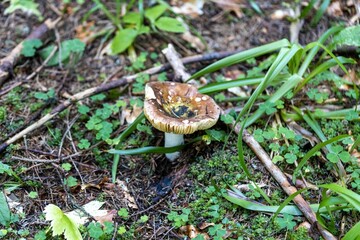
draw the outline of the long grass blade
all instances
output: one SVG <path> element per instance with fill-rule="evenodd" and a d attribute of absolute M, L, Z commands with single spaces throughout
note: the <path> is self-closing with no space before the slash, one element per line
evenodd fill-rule
<path fill-rule="evenodd" d="M 304 76 L 304 75 L 308 68 L 310 64 L 313 60 L 320 48 L 319 46 L 314 46 L 306 56 L 298 72 L 299 77 L 300 76 Z M 319 38 L 318 42 L 322 44 L 328 39 L 331 35 L 336 33 L 345 28 L 341 26 L 337 26 L 329 29 Z"/>
<path fill-rule="evenodd" d="M 206 85 L 198 89 L 200 93 L 207 94 L 224 90 L 234 87 L 244 86 L 253 85 L 259 84 L 263 79 L 263 77 L 258 77 L 260 78 L 247 78 L 237 79 L 229 81 L 224 82 L 212 83 Z"/>
<path fill-rule="evenodd" d="M 330 183 L 332 184 L 327 184 L 319 185 L 319 187 L 329 189 L 338 194 L 351 204 L 357 211 L 360 211 L 360 195 L 346 188 L 334 183 Z"/>
<path fill-rule="evenodd" d="M 296 216 L 301 216 L 304 214 L 294 205 L 286 205 L 280 209 L 280 205 L 274 205 L 270 206 L 261 204 L 253 201 L 245 200 L 247 199 L 231 192 L 228 193 L 230 194 L 223 194 L 223 197 L 229 201 L 245 209 L 253 211 L 263 212 L 276 213 L 279 209 L 281 210 L 277 213 L 284 214 L 288 214 Z M 343 205 L 343 199 L 335 198 L 331 198 L 328 205 L 332 211 L 347 209 L 349 209 L 349 207 Z M 319 204 L 310 204 L 311 209 L 314 211 L 326 212 L 326 208 L 320 208 L 319 210 Z"/>
<path fill-rule="evenodd" d="M 252 58 L 267 54 L 278 50 L 285 47 L 290 47 L 290 43 L 287 39 L 283 39 L 281 40 L 267 44 L 247 50 L 244 51 L 225 58 L 218 61 L 210 65 L 199 71 L 193 75 L 192 75 L 190 79 L 193 79 L 198 78 L 204 75 L 235 64 L 241 62 L 250 58 Z"/>
<path fill-rule="evenodd" d="M 137 126 L 145 117 L 144 113 L 142 112 L 134 121 L 134 122 L 129 125 L 114 141 L 117 146 L 116 147 L 116 148 L 120 148 L 122 143 L 124 139 L 128 136 L 135 130 Z M 113 159 L 112 170 L 112 182 L 115 182 L 116 180 L 116 176 L 118 165 L 120 160 L 120 156 L 119 154 L 115 154 Z"/>
<path fill-rule="evenodd" d="M 360 221 L 354 225 L 345 235 L 342 239 L 343 240 L 355 240 L 353 239 L 359 240 L 360 238 Z"/>

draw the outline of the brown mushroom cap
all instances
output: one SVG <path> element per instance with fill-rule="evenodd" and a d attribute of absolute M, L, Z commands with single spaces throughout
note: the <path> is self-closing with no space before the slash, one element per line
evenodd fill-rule
<path fill-rule="evenodd" d="M 144 114 L 154 127 L 163 132 L 169 132 L 177 134 L 191 134 L 198 130 L 202 130 L 207 129 L 215 125 L 218 120 L 220 113 L 220 108 L 212 98 L 198 92 L 197 88 L 189 84 L 170 82 L 150 82 L 146 84 L 145 89 Z"/>

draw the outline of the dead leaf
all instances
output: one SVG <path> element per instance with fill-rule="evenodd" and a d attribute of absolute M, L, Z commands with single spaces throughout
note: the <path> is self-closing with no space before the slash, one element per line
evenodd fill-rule
<path fill-rule="evenodd" d="M 214 223 L 200 222 L 202 223 L 198 224 L 198 228 L 201 230 L 203 230 L 211 226 L 214 226 L 216 224 Z"/>
<path fill-rule="evenodd" d="M 192 17 L 190 18 L 195 18 L 203 14 L 202 7 L 203 9 L 204 1 L 202 0 L 187 0 L 189 1 L 183 2 L 181 6 L 173 6 L 172 8 L 173 12 L 177 13 L 178 14 L 182 14 Z"/>
<path fill-rule="evenodd" d="M 113 209 L 114 210 L 109 210 L 105 215 L 99 216 L 94 216 L 94 219 L 98 221 L 100 224 L 104 225 L 105 222 L 113 222 L 113 218 L 116 216 L 117 212 L 117 211 Z"/>
<path fill-rule="evenodd" d="M 341 10 L 341 5 L 339 1 L 335 1 L 333 2 L 329 5 L 327 9 L 327 13 L 331 16 L 333 16 L 338 17 L 343 15 L 342 8 Z"/>
<path fill-rule="evenodd" d="M 75 28 L 76 33 L 75 36 L 80 40 L 85 43 L 88 43 L 90 38 L 95 34 L 94 23 L 94 21 L 90 21 L 92 22 L 85 22 Z"/>
<path fill-rule="evenodd" d="M 82 224 L 82 225 L 89 221 L 89 218 L 92 217 L 95 219 L 96 217 L 98 218 L 102 216 L 104 216 L 108 214 L 108 210 L 99 210 L 102 206 L 104 203 L 105 202 L 100 202 L 95 200 L 83 205 L 81 208 L 72 211 L 68 213 L 67 214 L 71 216 L 75 219 L 76 219 L 78 224 Z"/>
<path fill-rule="evenodd" d="M 125 182 L 117 179 L 116 182 L 116 183 L 120 188 L 123 192 L 124 196 L 125 201 L 126 200 L 129 207 L 134 209 L 138 209 L 138 207 L 134 198 L 129 192 L 128 187 L 127 187 Z"/>
<path fill-rule="evenodd" d="M 121 114 L 121 119 L 125 119 L 128 124 L 130 124 L 142 113 L 143 109 L 142 107 L 137 107 L 139 106 L 135 105 L 131 108 L 133 109 L 125 108 L 124 108 Z"/>
<path fill-rule="evenodd" d="M 246 4 L 244 4 L 244 0 L 212 0 L 212 2 L 216 3 L 219 7 L 226 11 L 233 12 L 235 13 L 238 18 L 239 18 L 243 17 L 243 13 L 241 9 L 241 7 L 246 7 Z"/>
<path fill-rule="evenodd" d="M 179 233 L 190 238 L 191 239 L 196 238 L 199 234 L 203 235 L 203 238 L 206 239 L 210 239 L 209 235 L 207 233 L 203 233 L 198 230 L 195 226 L 191 225 L 187 225 L 179 228 Z"/>
<path fill-rule="evenodd" d="M 191 34 L 191 32 L 187 31 L 186 32 L 182 34 L 182 38 L 186 41 L 190 43 L 191 47 L 195 48 L 198 52 L 203 52 L 206 48 L 206 47 L 201 40 L 197 37 Z"/>
<path fill-rule="evenodd" d="M 100 190 L 101 188 L 99 185 L 95 184 L 87 183 L 89 184 L 82 184 L 81 186 L 81 190 L 84 190 L 88 188 L 95 188 Z"/>

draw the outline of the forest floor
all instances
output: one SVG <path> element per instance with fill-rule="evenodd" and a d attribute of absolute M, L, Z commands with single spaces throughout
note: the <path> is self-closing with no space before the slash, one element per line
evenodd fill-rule
<path fill-rule="evenodd" d="M 115 12 L 116 7 L 114 1 L 106 1 L 104 10 L 100 7 L 94 10 L 97 1 L 82 4 L 40 0 L 38 8 L 44 20 L 58 20 L 46 33 L 41 35 L 42 44 L 35 53 L 22 53 L 3 81 L 0 75 L 0 143 L 2 148 L 0 154 L 0 239 L 63 239 L 53 236 L 45 209 L 52 203 L 65 212 L 81 209 L 88 203 L 93 204 L 79 229 L 84 239 L 303 239 L 311 238 L 319 239 L 320 235 L 315 225 L 306 228 L 306 218 L 300 215 L 284 214 L 272 219 L 273 213 L 243 208 L 223 198 L 232 187 L 242 192 L 246 201 L 267 205 L 280 205 L 288 196 L 263 165 L 254 152 L 244 144 L 242 153 L 252 178 L 246 175 L 239 159 L 238 136 L 223 118 L 209 131 L 200 131 L 184 137 L 186 142 L 201 136 L 203 141 L 197 142 L 184 149 L 175 163 L 169 163 L 164 154 L 152 153 L 120 156 L 118 165 L 113 168 L 114 154 L 109 153 L 110 148 L 127 149 L 163 145 L 163 134 L 144 120 L 118 145 L 116 139 L 141 114 L 144 97 L 144 84 L 149 81 L 174 80 L 174 72 L 171 68 L 149 75 L 140 73 L 135 81 L 80 99 L 72 100 L 74 95 L 92 87 L 105 86 L 120 79 L 169 62 L 161 51 L 172 43 L 181 58 L 209 53 L 243 51 L 283 39 L 292 39 L 302 46 L 318 40 L 331 27 L 340 25 L 353 26 L 359 23 L 358 1 L 331 1 L 321 15 L 321 6 L 312 7 L 306 16 L 296 18 L 296 10 L 305 10 L 307 1 L 298 6 L 292 1 L 207 1 L 200 10 L 202 14 L 178 15 L 190 28 L 192 34 L 189 41 L 182 34 L 150 29 L 150 33 L 138 35 L 129 50 L 113 55 L 108 54 L 110 41 L 114 36 L 114 24 L 105 11 Z M 346 64 L 347 75 L 338 66 L 333 67 L 289 98 L 283 97 L 281 105 L 269 106 L 270 113 L 263 116 L 248 128 L 283 173 L 292 175 L 298 163 L 319 140 L 324 141 L 304 120 L 296 119 L 296 127 L 285 120 L 284 112 L 294 113 L 294 107 L 314 112 L 318 109 L 337 110 L 350 109 L 357 105 L 356 91 L 360 73 L 358 52 L 344 47 L 334 54 L 353 58 L 357 64 Z M 339 183 L 358 194 L 360 187 L 359 146 L 353 144 L 360 132 L 357 121 L 349 120 L 347 116 L 316 118 L 326 139 L 349 133 L 351 140 L 339 142 L 339 162 L 343 164 L 344 174 L 340 177 L 337 164 L 328 160 L 326 151 L 318 151 L 302 169 L 300 182 L 309 187 L 301 194 L 308 203 L 317 204 L 324 196 L 317 186 L 328 183 Z M 0 59 L 4 59 L 43 22 L 36 15 L 19 10 L 6 14 L 11 2 L 2 2 L 0 6 Z M 264 76 L 276 57 L 276 51 L 218 70 L 195 80 L 202 86 L 215 82 L 220 83 L 241 77 Z M 229 89 L 210 94 L 228 116 L 240 111 L 258 85 L 248 85 Z M 352 208 L 321 216 L 333 236 L 341 237 L 360 220 L 360 213 Z M 69 57 L 61 61 L 55 58 L 44 64 L 49 53 L 44 51 L 46 46 L 58 46 Z M 70 99 L 71 104 L 23 135 L 21 131 L 52 113 Z M 186 64 L 186 69 L 191 75 L 217 60 L 202 61 Z M 258 99 L 252 108 L 256 108 L 279 87 L 271 84 Z M 350 159 L 341 159 L 342 152 L 350 152 Z M 184 6 L 183 1 L 171 1 L 173 5 Z M 129 11 L 138 12 L 137 2 Z M 174 13 L 168 10 L 163 14 L 174 17 Z M 0 61 L 0 70 L 8 70 Z M 68 41 L 68 45 L 59 43 L 75 39 L 82 41 Z M 6 216 L 8 208 L 11 212 L 10 218 Z M 145 11 L 151 7 L 145 3 Z M 270 203 L 262 194 L 270 198 Z M 318 15 L 319 20 L 312 24 Z M 298 189 L 305 187 L 297 184 Z"/>

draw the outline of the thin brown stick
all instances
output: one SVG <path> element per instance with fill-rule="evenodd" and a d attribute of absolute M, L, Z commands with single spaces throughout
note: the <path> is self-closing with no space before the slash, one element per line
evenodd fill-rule
<path fill-rule="evenodd" d="M 38 128 L 42 126 L 47 122 L 74 103 L 85 98 L 119 87 L 132 83 L 140 74 L 147 74 L 151 75 L 159 73 L 164 71 L 170 68 L 170 64 L 166 64 L 151 68 L 140 73 L 129 76 L 124 77 L 99 86 L 90 88 L 78 93 L 73 95 L 71 99 L 65 101 L 54 108 L 51 112 L 47 114 L 39 120 L 26 128 L 12 137 L 3 142 L 0 146 L 0 153 L 4 151 L 8 146 L 29 133 Z M 182 61 L 184 64 L 188 64 L 196 62 L 207 61 L 225 57 L 239 52 L 239 50 L 235 51 L 220 52 L 194 56 L 190 57 L 183 58 Z"/>
<path fill-rule="evenodd" d="M 290 184 L 285 175 L 271 160 L 267 153 L 265 151 L 250 133 L 244 130 L 242 136 L 245 143 L 251 148 L 258 158 L 276 181 L 279 183 L 282 188 L 289 196 L 297 191 L 295 187 Z M 311 224 L 317 227 L 318 230 L 324 239 L 329 240 L 334 240 L 338 239 L 321 226 L 317 221 L 315 214 L 303 197 L 299 193 L 293 200 L 293 201 Z M 234 131 L 238 134 L 240 133 L 241 127 L 239 123 L 234 127 Z"/>
<path fill-rule="evenodd" d="M 23 47 L 23 42 L 26 40 L 35 39 L 44 39 L 49 31 L 49 30 L 53 29 L 60 20 L 62 18 L 59 18 L 55 20 L 48 19 L 42 24 L 33 30 L 27 38 L 23 41 L 18 44 L 6 57 L 0 60 L 0 88 L 2 85 L 8 77 L 12 75 L 14 66 L 17 64 Z"/>

